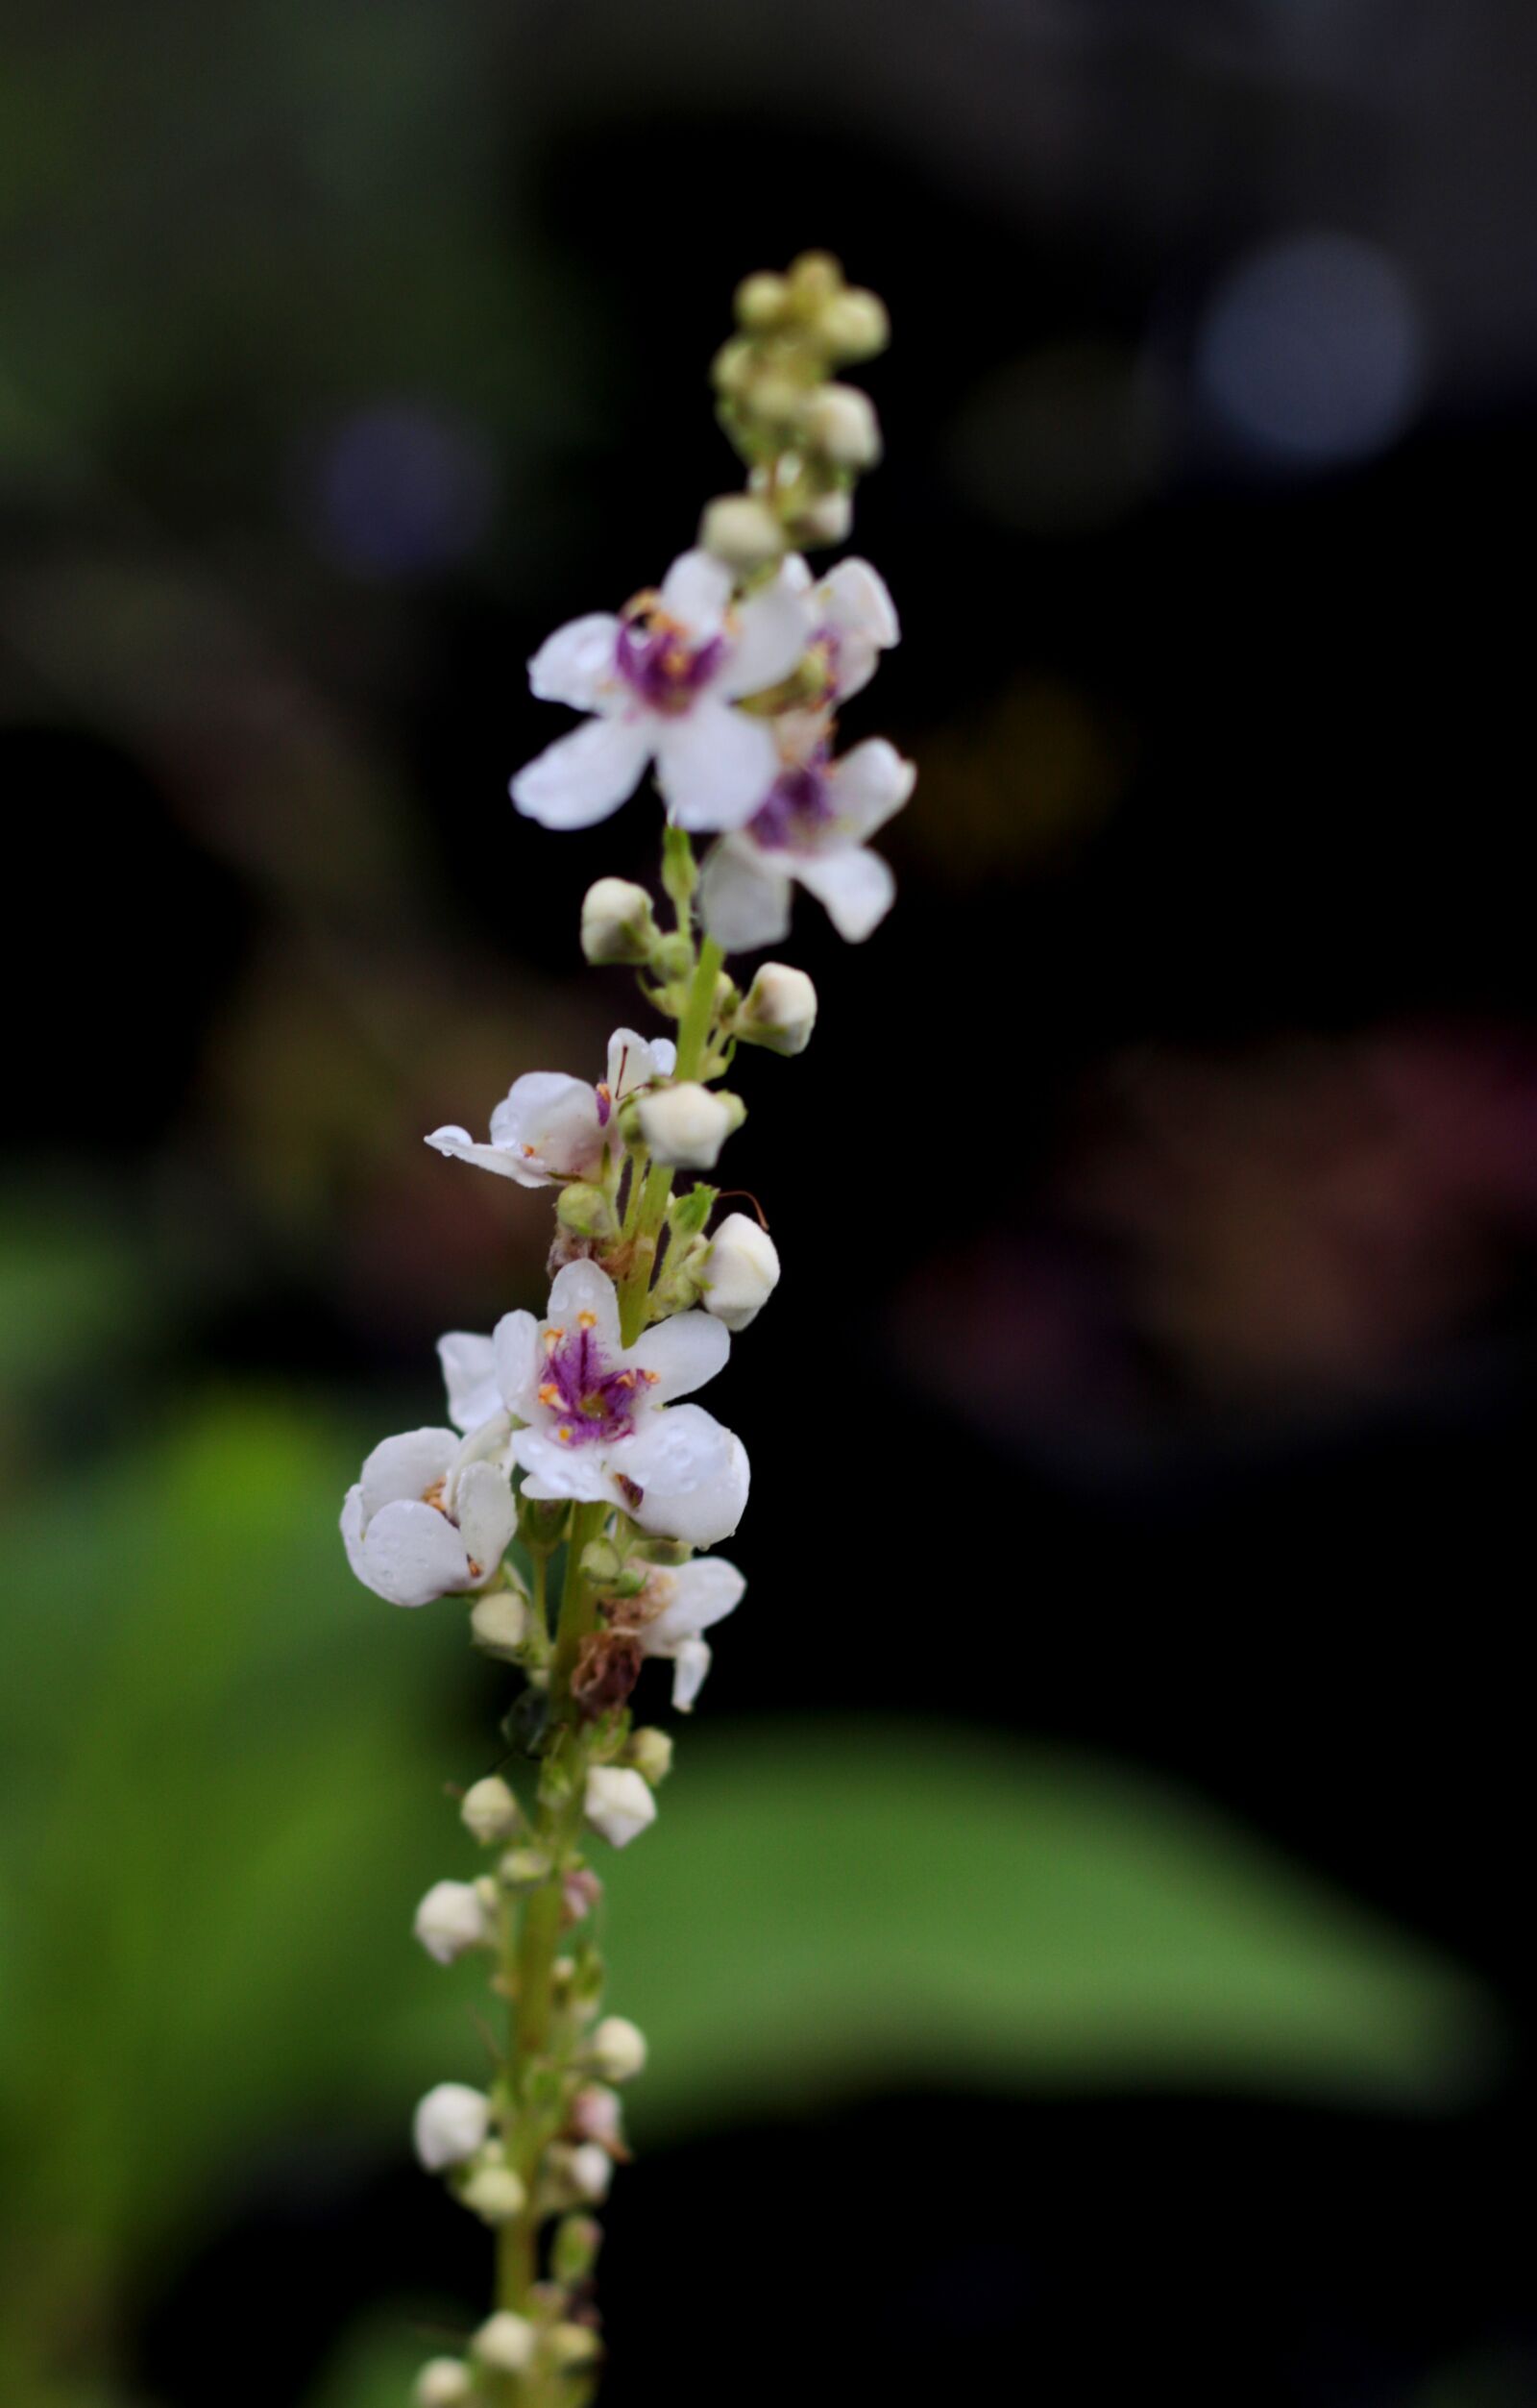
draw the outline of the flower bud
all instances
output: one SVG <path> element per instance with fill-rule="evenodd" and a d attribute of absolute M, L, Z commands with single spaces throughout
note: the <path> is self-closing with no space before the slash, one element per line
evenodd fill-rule
<path fill-rule="evenodd" d="M 575 2146 L 555 2141 L 546 2150 L 544 2160 L 545 2177 L 555 2194 L 563 2201 L 599 2203 L 606 2196 L 613 2179 L 613 2163 L 605 2149 L 594 2141 Z"/>
<path fill-rule="evenodd" d="M 712 364 L 712 378 L 718 389 L 730 398 L 739 399 L 746 392 L 758 364 L 756 349 L 751 341 L 738 336 L 727 341 L 717 353 Z"/>
<path fill-rule="evenodd" d="M 487 1591 L 476 1599 L 469 1620 L 474 1642 L 488 1654 L 506 1659 L 514 1659 L 525 1646 L 531 1631 L 527 1603 L 512 1589 Z"/>
<path fill-rule="evenodd" d="M 791 297 L 797 307 L 818 312 L 843 289 L 842 266 L 836 257 L 826 252 L 810 251 L 799 255 L 791 265 L 789 281 Z"/>
<path fill-rule="evenodd" d="M 890 338 L 890 323 L 887 310 L 877 295 L 865 288 L 848 288 L 833 295 L 822 307 L 817 316 L 817 331 L 828 352 L 841 361 L 851 364 L 873 357 L 886 348 Z"/>
<path fill-rule="evenodd" d="M 575 2093 L 571 2102 L 568 2129 L 582 2143 L 596 2143 L 611 2154 L 622 2153 L 621 2102 L 616 2092 L 605 2085 L 593 2083 L 585 2085 Z"/>
<path fill-rule="evenodd" d="M 587 1822 L 616 1848 L 622 1848 L 655 1820 L 657 1810 L 652 1793 L 640 1774 L 631 1768 L 599 1766 L 588 1774 L 584 1799 L 584 1810 Z"/>
<path fill-rule="evenodd" d="M 498 1879 L 508 1889 L 519 1890 L 536 1887 L 548 1879 L 552 1869 L 551 1860 L 548 1853 L 537 1848 L 525 1847 L 509 1851 L 500 1858 L 497 1870 Z"/>
<path fill-rule="evenodd" d="M 564 2218 L 556 2227 L 551 2248 L 551 2271 L 557 2283 L 571 2287 L 587 2280 L 596 2265 L 602 2240 L 601 2227 L 592 2216 L 573 2214 Z"/>
<path fill-rule="evenodd" d="M 846 540 L 851 530 L 853 520 L 852 500 L 846 491 L 833 489 L 809 501 L 799 512 L 796 521 L 796 530 L 803 543 L 815 546 L 836 545 Z"/>
<path fill-rule="evenodd" d="M 750 275 L 738 285 L 734 298 L 735 313 L 739 323 L 750 332 L 759 332 L 772 330 L 784 316 L 790 298 L 789 286 L 785 277 L 765 272 Z"/>
<path fill-rule="evenodd" d="M 459 2196 L 464 2204 L 490 2225 L 498 2225 L 519 2215 L 526 2204 L 526 2189 L 520 2176 L 505 2165 L 486 2164 L 476 2168 L 460 2187 Z"/>
<path fill-rule="evenodd" d="M 647 2043 L 638 2027 L 624 2017 L 609 2016 L 601 2020 L 591 2034 L 584 2052 L 588 2065 L 607 2083 L 621 2083 L 637 2076 L 644 2070 L 647 2055 Z"/>
<path fill-rule="evenodd" d="M 511 2311 L 502 2310 L 492 2316 L 473 2336 L 471 2346 L 473 2353 L 482 2366 L 497 2373 L 517 2374 L 525 2371 L 533 2361 L 537 2340 L 537 2329 L 529 2320 Z"/>
<path fill-rule="evenodd" d="M 733 1212 L 720 1224 L 711 1239 L 703 1268 L 702 1305 L 733 1333 L 749 1326 L 777 1285 L 781 1274 L 780 1260 L 770 1236 L 752 1216 Z"/>
<path fill-rule="evenodd" d="M 461 1805 L 461 1821 L 482 1846 L 509 1838 L 521 1826 L 522 1817 L 516 1797 L 507 1782 L 494 1774 L 477 1781 L 466 1792 Z"/>
<path fill-rule="evenodd" d="M 459 2408 L 473 2396 L 473 2377 L 470 2370 L 461 2360 L 439 2357 L 427 2362 L 418 2372 L 412 2394 L 413 2408 Z"/>
<path fill-rule="evenodd" d="M 727 1136 L 739 1127 L 746 1115 L 738 1097 L 688 1081 L 657 1089 L 639 1099 L 638 1118 L 642 1138 L 655 1162 L 679 1168 L 713 1169 Z"/>
<path fill-rule="evenodd" d="M 814 983 L 804 971 L 785 964 L 768 963 L 761 966 L 732 1023 L 732 1033 L 742 1042 L 759 1044 L 790 1057 L 806 1049 L 817 1018 L 817 1000 Z"/>
<path fill-rule="evenodd" d="M 413 2142 L 419 2159 L 427 2171 L 438 2172 L 475 2156 L 484 2144 L 490 2127 L 490 2101 L 484 2093 L 458 2083 L 443 2083 L 427 2093 L 418 2104 L 413 2121 Z"/>
<path fill-rule="evenodd" d="M 703 549 L 740 575 L 748 575 L 781 558 L 787 544 L 780 520 L 764 504 L 748 494 L 720 496 L 707 504 L 701 519 L 698 540 Z"/>
<path fill-rule="evenodd" d="M 557 1217 L 562 1226 L 580 1238 L 597 1241 L 611 1240 L 619 1235 L 619 1224 L 611 1199 L 601 1188 L 586 1182 L 573 1181 L 562 1187 L 556 1208 Z"/>
<path fill-rule="evenodd" d="M 535 1552 L 549 1552 L 565 1538 L 571 1508 L 569 1500 L 562 1498 L 531 1498 L 525 1494 L 519 1497 L 519 1535 L 525 1545 Z"/>
<path fill-rule="evenodd" d="M 436 1961 L 446 1965 L 469 1951 L 489 1944 L 494 1936 L 488 1926 L 482 1903 L 474 1884 L 445 1880 L 435 1884 L 420 1903 L 413 1923 L 414 1936 Z"/>
<path fill-rule="evenodd" d="M 584 957 L 591 965 L 643 965 L 647 961 L 658 934 L 651 899 L 645 889 L 632 882 L 611 876 L 600 878 L 589 889 L 582 903 L 580 938 Z"/>
<path fill-rule="evenodd" d="M 653 1727 L 645 1727 L 633 1732 L 624 1749 L 624 1761 L 638 1771 L 650 1787 L 655 1788 L 671 1772 L 673 1757 L 673 1741 L 668 1732 Z"/>
<path fill-rule="evenodd" d="M 590 2326 L 564 2320 L 553 2325 L 546 2335 L 546 2349 L 552 2366 L 559 2371 L 569 2371 L 590 2364 L 601 2354 L 602 2346 L 599 2334 Z"/>
<path fill-rule="evenodd" d="M 809 442 L 838 465 L 855 469 L 868 469 L 880 459 L 882 449 L 880 427 L 875 411 L 866 393 L 851 385 L 834 382 L 821 387 L 807 403 L 802 417 L 802 429 Z"/>

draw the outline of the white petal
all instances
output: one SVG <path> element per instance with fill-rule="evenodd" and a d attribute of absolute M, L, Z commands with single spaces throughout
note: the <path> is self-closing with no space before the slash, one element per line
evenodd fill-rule
<path fill-rule="evenodd" d="M 620 1344 L 620 1316 L 617 1293 L 612 1281 L 596 1264 L 582 1259 L 563 1266 L 551 1286 L 545 1325 L 570 1326 L 583 1312 L 595 1315 L 594 1337 L 600 1347 L 616 1351 Z"/>
<path fill-rule="evenodd" d="M 834 802 L 840 823 L 857 838 L 867 838 L 906 804 L 916 779 L 916 768 L 882 737 L 864 741 L 833 764 L 831 774 Z"/>
<path fill-rule="evenodd" d="M 699 696 L 686 715 L 655 723 L 656 775 L 672 820 L 689 830 L 721 829 L 742 826 L 765 799 L 778 773 L 778 753 L 768 724 L 749 717 L 707 691 Z"/>
<path fill-rule="evenodd" d="M 671 1698 L 673 1708 L 681 1713 L 691 1711 L 711 1667 L 712 1652 L 708 1643 L 695 1637 L 683 1643 L 675 1655 Z"/>
<path fill-rule="evenodd" d="M 620 622 L 612 613 L 587 614 L 563 625 L 543 645 L 528 663 L 529 685 L 535 697 L 587 711 L 595 708 L 601 692 L 614 676 Z"/>
<path fill-rule="evenodd" d="M 487 1462 L 472 1462 L 460 1475 L 452 1491 L 451 1508 L 471 1566 L 471 1580 L 488 1580 L 494 1575 L 516 1528 L 517 1507 L 507 1477 Z"/>
<path fill-rule="evenodd" d="M 641 1635 L 642 1649 L 647 1655 L 670 1655 L 730 1613 L 741 1601 L 747 1584 L 739 1569 L 723 1558 L 706 1557 L 681 1566 L 670 1576 L 672 1584 L 671 1601 Z"/>
<path fill-rule="evenodd" d="M 896 894 L 894 875 L 882 857 L 860 845 L 794 857 L 793 873 L 823 904 L 840 935 L 849 942 L 865 941 L 890 909 Z"/>
<path fill-rule="evenodd" d="M 403 1501 L 388 1504 L 369 1520 L 362 1545 L 363 1577 L 367 1585 L 391 1603 L 403 1608 L 418 1608 L 466 1586 L 470 1579 L 468 1555 L 459 1534 L 444 1513 L 422 1502 Z"/>
<path fill-rule="evenodd" d="M 894 647 L 900 640 L 900 624 L 890 590 L 878 572 L 864 558 L 852 557 L 840 561 L 823 580 L 819 595 L 824 622 L 840 629 L 857 630 L 881 650 Z"/>
<path fill-rule="evenodd" d="M 501 1411 L 503 1402 L 496 1373 L 493 1341 L 489 1337 L 455 1331 L 440 1339 L 437 1349 L 447 1389 L 450 1417 L 458 1429 L 467 1434 L 479 1428 Z"/>
<path fill-rule="evenodd" d="M 644 1493 L 640 1507 L 631 1509 L 642 1529 L 707 1547 L 732 1534 L 745 1506 L 748 1485 L 747 1460 L 741 1443 L 704 1410 L 689 1403 L 658 1410 L 645 1419 L 635 1434 L 608 1448 L 610 1469 L 640 1486 Z"/>
<path fill-rule="evenodd" d="M 608 1046 L 606 1079 L 615 1103 L 658 1076 L 670 1076 L 675 1066 L 676 1048 L 674 1042 L 662 1037 L 647 1040 L 629 1028 L 615 1029 Z"/>
<path fill-rule="evenodd" d="M 728 951 L 742 951 L 781 941 L 790 931 L 792 886 L 784 872 L 745 835 L 724 839 L 707 857 L 702 873 L 699 897 L 700 909 L 707 932 Z"/>
<path fill-rule="evenodd" d="M 361 1500 L 365 1525 L 385 1506 L 402 1499 L 419 1499 L 447 1472 L 459 1446 L 459 1433 L 431 1426 L 384 1439 L 374 1449 L 364 1462 L 360 1476 Z"/>
<path fill-rule="evenodd" d="M 594 824 L 615 811 L 632 793 L 652 752 L 651 731 L 646 721 L 597 717 L 550 746 L 512 778 L 510 792 L 518 809 L 550 829 L 575 829 Z"/>
<path fill-rule="evenodd" d="M 364 1516 L 360 1484 L 354 1484 L 346 1494 L 340 1519 L 340 1528 L 349 1562 L 355 1576 L 366 1583 L 365 1560 L 363 1555 Z"/>
<path fill-rule="evenodd" d="M 658 1376 L 647 1386 L 651 1402 L 661 1406 L 702 1386 L 724 1366 L 730 1348 L 729 1334 L 722 1323 L 704 1311 L 688 1311 L 665 1319 L 644 1333 L 626 1356 L 626 1362 Z"/>
<path fill-rule="evenodd" d="M 532 1169 L 520 1158 L 494 1144 L 475 1142 L 468 1131 L 451 1123 L 428 1134 L 425 1142 L 446 1157 L 463 1160 L 513 1180 L 526 1188 L 549 1184 L 546 1173 Z"/>
<path fill-rule="evenodd" d="M 756 694 L 778 684 L 795 667 L 805 650 L 811 628 L 811 615 L 804 596 L 782 574 L 738 605 L 735 642 L 720 682 L 720 691 L 731 697 Z"/>
<path fill-rule="evenodd" d="M 493 1112 L 490 1130 L 495 1144 L 523 1164 L 525 1184 L 546 1184 L 545 1171 L 562 1177 L 588 1177 L 601 1165 L 604 1143 L 596 1091 L 590 1084 L 561 1072 L 531 1072 L 520 1077 Z"/>
<path fill-rule="evenodd" d="M 501 1316 L 493 1334 L 494 1358 L 501 1399 L 507 1410 L 525 1421 L 533 1417 L 540 1364 L 538 1325 L 532 1314 L 519 1309 Z"/>
<path fill-rule="evenodd" d="M 730 599 L 733 581 L 730 571 L 703 550 L 694 549 L 679 556 L 671 565 L 660 590 L 663 608 L 685 627 L 696 640 L 707 640 L 720 630 Z"/>
<path fill-rule="evenodd" d="M 513 1457 L 525 1469 L 524 1494 L 536 1499 L 573 1498 L 579 1501 L 620 1504 L 623 1501 L 603 1449 L 594 1444 L 565 1446 L 538 1427 L 516 1432 L 512 1441 Z"/>

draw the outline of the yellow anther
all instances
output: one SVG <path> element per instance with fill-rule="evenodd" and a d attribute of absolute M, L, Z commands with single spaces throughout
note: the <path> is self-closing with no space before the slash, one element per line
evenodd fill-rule
<path fill-rule="evenodd" d="M 578 1314 L 578 1326 L 584 1330 L 590 1330 L 596 1327 L 598 1316 L 592 1311 L 583 1311 Z"/>
<path fill-rule="evenodd" d="M 558 1385 L 550 1381 L 541 1385 L 537 1392 L 539 1401 L 549 1409 L 561 1399 Z"/>

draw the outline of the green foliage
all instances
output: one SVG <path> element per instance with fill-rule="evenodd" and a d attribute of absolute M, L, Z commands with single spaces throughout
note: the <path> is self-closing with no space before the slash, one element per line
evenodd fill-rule
<path fill-rule="evenodd" d="M 828 1723 L 768 1727 L 745 1735 L 688 1732 L 655 1828 L 613 1865 L 607 1936 L 613 2004 L 639 2021 L 653 2045 L 648 2072 L 629 2096 L 640 2133 L 917 2079 L 1012 2088 L 1073 2085 L 1240 2087 L 1414 2107 L 1444 2103 L 1482 2081 L 1494 2043 L 1490 2014 L 1471 1981 L 1192 1801 L 1105 1764 L 923 1728 Z"/>

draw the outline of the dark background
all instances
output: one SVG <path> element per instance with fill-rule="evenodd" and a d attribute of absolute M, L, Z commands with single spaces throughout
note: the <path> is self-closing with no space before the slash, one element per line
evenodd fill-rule
<path fill-rule="evenodd" d="M 1531 21 L 1515 0 L 1158 0 L 826 9 L 246 6 L 216 15 L 160 5 L 21 12 L 2 179 L 0 696 L 13 914 L 5 1275 L 19 1315 L 2 1424 L 12 1500 L 102 1528 L 101 1567 L 69 1593 L 104 1598 L 117 1559 L 102 1487 L 145 1440 L 244 1398 L 299 1400 L 354 1458 L 378 1432 L 433 1416 L 431 1339 L 534 1297 L 545 1219 L 425 1154 L 422 1129 L 484 1115 L 517 1070 L 591 1061 L 628 991 L 576 975 L 575 915 L 593 875 L 650 873 L 651 809 L 558 841 L 511 814 L 506 775 L 555 731 L 521 667 L 549 627 L 655 577 L 731 473 L 703 380 L 740 274 L 826 245 L 890 303 L 896 339 L 867 377 L 888 434 L 854 536 L 893 586 L 905 642 L 847 718 L 918 760 L 916 799 L 889 837 L 900 904 L 866 948 L 846 951 L 803 899 L 790 950 L 817 979 L 823 1017 L 804 1061 L 753 1063 L 732 1167 L 765 1201 L 788 1270 L 720 1404 L 754 1454 L 748 1607 L 722 1633 L 702 1717 L 719 1743 L 810 1712 L 829 1734 L 927 1718 L 1169 1781 L 1464 1971 L 1497 2034 L 1473 2076 L 1408 2104 L 1231 2081 L 1221 2065 L 1004 2084 L 923 2064 L 648 2143 L 609 2212 L 610 2398 L 1110 2396 L 1161 2378 L 1192 2400 L 1487 2408 L 1537 2396 L 1525 2197 L 1530 2149 L 1525 1577 L 1537 1115 L 1528 887 L 1524 540 L 1537 393 Z M 434 2294 L 447 2322 L 478 2314 L 481 2244 L 406 2162 L 383 2082 L 370 2108 L 265 2105 L 151 2251 L 70 2248 L 72 2176 L 28 2212 L 11 2286 L 18 2333 L 57 2256 L 61 2307 L 15 2346 L 14 2396 L 37 2404 L 305 2400 L 356 2318 Z M 418 1752 L 456 1773 L 485 1721 L 486 1690 L 441 1652 Z M 16 1782 L 51 1782 L 93 1745 L 64 1688 L 55 1744 Z M 71 1919 L 72 1881 L 37 1890 L 27 1819 L 16 1824 L 19 1905 Z M 357 1611 L 356 1643 L 403 1654 L 422 1627 Z M 110 1939 L 81 2034 L 114 2018 Z M 380 1963 L 415 1892 L 378 1889 Z M 353 1610 L 336 1558 L 316 1575 L 317 1612 Z M 166 1810 L 196 1819 L 202 1792 L 184 1766 Z M 198 1937 L 158 1978 L 198 1981 Z M 111 1827 L 78 1809 L 93 1862 Z"/>

